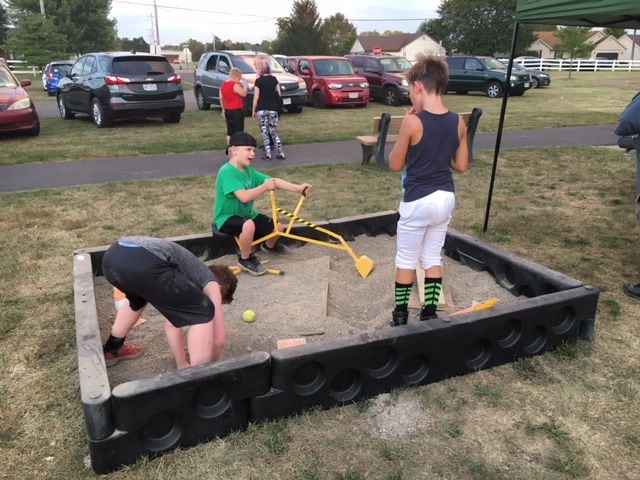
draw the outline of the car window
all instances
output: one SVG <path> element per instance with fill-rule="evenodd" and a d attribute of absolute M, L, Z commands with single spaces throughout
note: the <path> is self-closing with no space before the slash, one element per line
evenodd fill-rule
<path fill-rule="evenodd" d="M 91 56 L 88 56 L 84 64 L 83 69 L 83 75 L 87 75 L 96 71 L 96 64 L 95 57 Z"/>
<path fill-rule="evenodd" d="M 60 75 L 60 76 L 64 76 L 68 74 L 71 69 L 71 65 L 65 64 L 55 64 L 51 66 L 51 71 Z"/>
<path fill-rule="evenodd" d="M 411 67 L 411 63 L 404 58 L 387 58 L 385 59 L 381 59 L 380 62 L 387 73 L 403 73 L 408 71 Z"/>
<path fill-rule="evenodd" d="M 447 62 L 450 69 L 462 69 L 464 65 L 464 58 L 462 57 L 449 57 L 448 59 L 447 57 Z"/>
<path fill-rule="evenodd" d="M 307 75 L 309 75 L 312 73 L 311 66 L 310 62 L 307 60 L 301 60 L 299 64 L 299 73 Z"/>
<path fill-rule="evenodd" d="M 207 61 L 205 70 L 208 71 L 213 71 L 216 69 L 216 65 L 218 57 L 218 55 L 211 55 Z"/>
<path fill-rule="evenodd" d="M 352 63 L 354 67 L 358 68 L 362 68 L 364 65 L 364 58 L 360 57 L 356 57 L 352 59 Z"/>
<path fill-rule="evenodd" d="M 15 80 L 13 76 L 8 69 L 2 65 L 0 65 L 0 87 L 17 87 L 18 85 Z"/>
<path fill-rule="evenodd" d="M 148 75 L 153 75 L 170 74 L 174 72 L 172 67 L 166 59 L 153 56 L 137 56 L 135 57 L 117 57 L 113 59 L 112 69 L 112 73 L 126 75 L 139 75 L 143 76 Z"/>
<path fill-rule="evenodd" d="M 378 63 L 378 61 L 374 59 L 367 59 L 365 65 L 365 71 L 374 72 L 379 72 L 380 70 Z"/>
<path fill-rule="evenodd" d="M 245 73 L 255 73 L 256 69 L 255 62 L 258 57 L 265 58 L 268 60 L 272 73 L 285 73 L 285 71 L 281 65 L 272 57 L 270 55 L 260 54 L 245 54 L 234 57 L 234 66 L 241 69 Z M 252 69 L 248 71 L 244 71 L 243 68 L 249 68 Z M 245 64 L 242 66 L 238 66 L 238 62 Z"/>
<path fill-rule="evenodd" d="M 109 72 L 110 68 L 111 58 L 106 56 L 100 56 L 98 57 L 98 61 L 100 68 L 100 70 L 104 72 Z"/>
<path fill-rule="evenodd" d="M 296 69 L 296 65 L 297 61 L 296 59 L 287 59 L 285 62 L 285 70 L 286 70 L 291 73 L 295 73 Z"/>
<path fill-rule="evenodd" d="M 85 61 L 86 61 L 86 57 L 81 57 L 73 66 L 71 71 L 73 75 L 82 75 L 83 70 Z"/>
<path fill-rule="evenodd" d="M 465 67 L 464 65 L 465 70 L 481 70 L 483 69 L 483 65 L 477 60 L 473 58 L 467 58 L 465 62 Z"/>
<path fill-rule="evenodd" d="M 503 69 L 505 68 L 503 64 L 496 59 L 494 58 L 483 58 L 483 61 L 486 67 L 490 69 Z"/>
<path fill-rule="evenodd" d="M 354 75 L 353 69 L 351 65 L 347 60 L 328 59 L 326 60 L 317 60 L 314 62 L 316 71 L 317 74 L 321 76 L 340 75 Z"/>

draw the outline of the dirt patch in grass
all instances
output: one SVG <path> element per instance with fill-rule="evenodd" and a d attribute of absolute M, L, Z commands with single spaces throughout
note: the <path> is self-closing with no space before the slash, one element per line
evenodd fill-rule
<path fill-rule="evenodd" d="M 258 278 L 241 273 L 233 304 L 225 307 L 225 319 L 227 342 L 224 358 L 232 358 L 254 351 L 270 351 L 277 348 L 278 339 L 303 338 L 310 343 L 388 327 L 393 307 L 395 270 L 395 237 L 386 236 L 368 237 L 362 235 L 351 244 L 357 256 L 366 255 L 374 261 L 375 268 L 365 280 L 358 274 L 353 260 L 346 252 L 309 244 L 292 248 L 289 256 L 272 257 L 267 254 L 261 254 L 263 260 L 270 260 L 266 266 L 283 270 L 285 275 L 265 275 Z M 150 305 L 142 316 L 146 321 L 130 332 L 127 340 L 144 344 L 146 351 L 140 358 L 110 367 L 109 373 L 112 386 L 131 380 L 149 377 L 159 373 L 173 371 L 175 366 L 164 337 L 163 326 L 164 318 Z M 473 304 L 496 296 L 503 304 L 516 302 L 517 298 L 496 283 L 491 274 L 475 271 L 444 256 L 445 281 L 448 303 L 441 306 L 441 315 Z M 107 337 L 115 315 L 112 287 L 101 277 L 95 280 L 97 305 L 103 339 Z M 249 308 L 258 314 L 255 323 L 244 323 L 242 313 Z M 216 261 L 222 264 L 235 265 L 235 256 L 225 256 Z M 418 322 L 419 309 L 410 308 L 410 322 Z M 416 287 L 410 306 L 419 307 Z"/>

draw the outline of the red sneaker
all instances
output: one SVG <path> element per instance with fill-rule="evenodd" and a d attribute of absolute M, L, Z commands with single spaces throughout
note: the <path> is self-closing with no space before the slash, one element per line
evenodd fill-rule
<path fill-rule="evenodd" d="M 136 358 L 142 354 L 145 348 L 142 345 L 134 343 L 126 343 L 119 349 L 117 353 L 109 352 L 104 354 L 106 366 L 109 367 L 114 365 L 122 360 L 126 360 Z"/>

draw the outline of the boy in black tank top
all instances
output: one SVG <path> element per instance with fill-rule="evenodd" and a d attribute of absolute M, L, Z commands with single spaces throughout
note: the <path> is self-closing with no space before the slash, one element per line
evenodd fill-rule
<path fill-rule="evenodd" d="M 465 122 L 460 116 L 448 110 L 443 101 L 448 81 L 447 63 L 435 57 L 427 57 L 418 61 L 407 74 L 412 105 L 401 125 L 398 140 L 390 154 L 389 163 L 391 170 L 403 171 L 402 180 L 403 195 L 399 208 L 396 261 L 395 306 L 392 317 L 392 326 L 407 324 L 409 297 L 418 265 L 425 270 L 424 303 L 420 314 L 421 321 L 437 317 L 436 310 L 442 286 L 441 252 L 455 203 L 455 193 L 451 169 L 462 173 L 468 169 L 468 149 Z"/>

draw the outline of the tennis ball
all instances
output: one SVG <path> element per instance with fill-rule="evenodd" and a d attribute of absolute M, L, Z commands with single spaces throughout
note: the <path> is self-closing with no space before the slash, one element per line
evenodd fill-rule
<path fill-rule="evenodd" d="M 256 317 L 256 313 L 252 310 L 245 310 L 242 316 L 244 322 L 248 323 L 252 323 L 255 321 Z"/>

